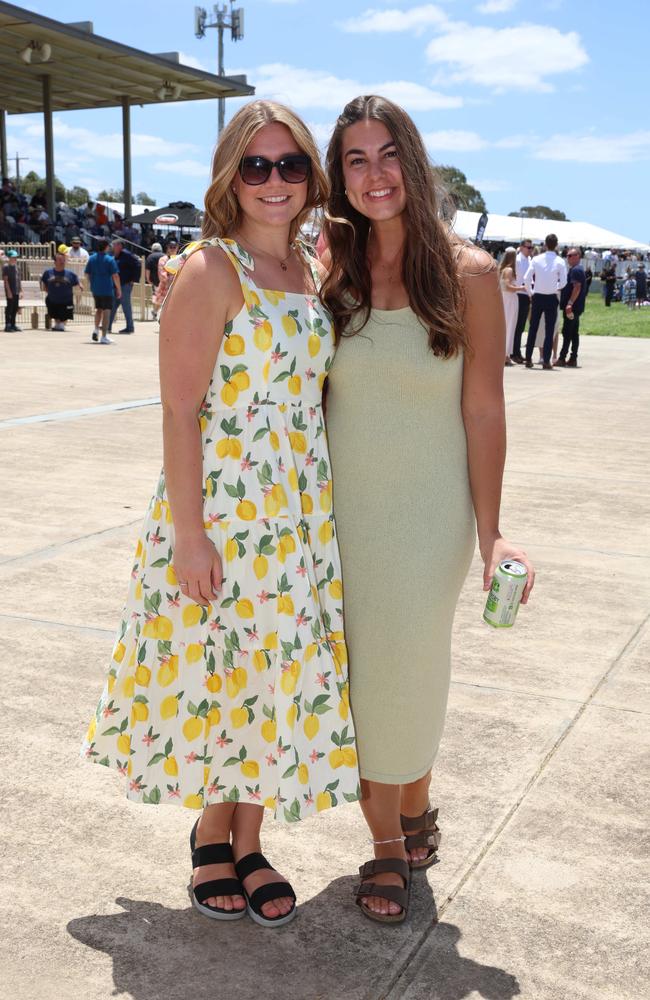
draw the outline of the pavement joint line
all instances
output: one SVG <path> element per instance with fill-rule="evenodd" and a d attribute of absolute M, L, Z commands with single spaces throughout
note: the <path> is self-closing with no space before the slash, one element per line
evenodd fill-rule
<path fill-rule="evenodd" d="M 18 426 L 48 422 L 56 422 L 72 420 L 86 416 L 90 416 L 160 404 L 160 397 L 152 397 L 145 399 L 127 401 L 119 403 L 112 403 L 63 411 L 57 411 L 41 414 L 0 420 L 0 430 Z"/>
<path fill-rule="evenodd" d="M 504 693 L 539 700 L 559 702 L 569 705 L 582 704 L 582 699 L 566 697 L 554 695 L 548 695 L 541 692 L 504 688 L 499 686 L 480 684 L 475 682 L 452 680 L 450 686 L 471 687 L 485 692 Z M 633 714 L 646 715 L 650 714 L 644 710 L 607 705 L 597 702 L 598 708 L 606 708 L 612 711 L 625 712 Z"/>
<path fill-rule="evenodd" d="M 97 626 L 81 625 L 73 623 L 60 622 L 51 620 L 5 613 L 0 613 L 0 621 L 12 621 L 31 624 L 46 625 L 55 629 L 75 630 L 103 635 L 115 635 L 115 628 L 104 628 Z"/>
<path fill-rule="evenodd" d="M 590 554 L 620 558 L 624 558 L 637 559 L 645 561 L 649 560 L 650 556 L 642 553 L 622 552 L 611 550 L 594 549 L 587 547 L 560 545 L 555 545 L 552 543 L 534 542 L 527 542 L 529 548 L 550 549 L 559 549 L 563 551 Z"/>
<path fill-rule="evenodd" d="M 516 800 L 465 871 L 437 910 L 436 922 L 421 933 L 381 992 L 377 992 L 378 986 L 373 983 L 372 992 L 366 994 L 362 1000 L 389 1000 L 393 990 L 432 934 L 452 902 L 473 875 L 515 815 L 567 738 L 572 732 L 614 670 L 637 644 L 643 632 L 650 622 L 650 613 L 643 618 L 625 644 L 597 682 L 590 693 L 573 717 L 564 727 L 553 745 L 546 753 Z"/>
<path fill-rule="evenodd" d="M 119 533 L 140 523 L 144 518 L 139 517 L 130 521 L 81 536 L 18 556 L 13 557 L 0 561 L 0 574 L 4 567 L 28 564 L 35 562 L 44 561 L 57 557 L 61 551 L 71 548 L 83 548 L 85 543 L 97 538 L 104 538 Z"/>
<path fill-rule="evenodd" d="M 547 472 L 535 469 L 526 469 L 506 467 L 506 475 L 523 476 L 534 478 L 566 479 L 572 482 L 584 481 L 589 482 L 597 482 L 606 484 L 639 486 L 646 487 L 650 487 L 650 480 L 645 479 L 637 480 L 625 480 L 618 478 L 608 478 L 553 472 Z"/>

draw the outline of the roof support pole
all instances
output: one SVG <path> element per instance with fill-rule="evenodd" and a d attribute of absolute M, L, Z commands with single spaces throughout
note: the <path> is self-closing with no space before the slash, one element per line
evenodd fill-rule
<path fill-rule="evenodd" d="M 122 108 L 123 152 L 124 206 L 124 210 L 125 218 L 130 217 L 132 210 L 132 185 L 131 162 L 131 138 L 130 115 L 130 100 L 126 95 L 121 98 Z"/>
<path fill-rule="evenodd" d="M 46 180 L 47 211 L 53 225 L 56 220 L 55 186 L 53 127 L 51 93 L 51 79 L 49 75 L 42 75 L 42 94 L 44 129 Z"/>
<path fill-rule="evenodd" d="M 5 109 L 0 109 L 0 165 L 1 173 L 3 178 L 9 176 L 8 165 L 8 156 L 6 130 L 6 113 Z"/>

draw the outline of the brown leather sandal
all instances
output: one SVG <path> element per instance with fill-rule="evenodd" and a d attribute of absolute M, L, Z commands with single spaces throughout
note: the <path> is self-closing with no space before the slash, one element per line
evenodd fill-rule
<path fill-rule="evenodd" d="M 362 882 L 356 889 L 355 902 L 369 919 L 385 923 L 399 923 L 405 920 L 408 908 L 410 884 L 410 870 L 407 862 L 400 858 L 389 858 L 387 859 L 374 859 L 366 863 L 359 868 L 359 872 Z M 371 910 L 362 903 L 362 899 L 369 896 L 377 896 L 398 904 L 401 908 L 401 912 L 397 914 L 380 914 Z M 400 876 L 404 883 L 403 887 L 384 885 L 363 881 L 377 874 L 387 872 L 395 873 Z"/>
<path fill-rule="evenodd" d="M 404 844 L 407 851 L 422 847 L 430 847 L 429 852 L 426 857 L 418 861 L 410 861 L 409 866 L 411 870 L 428 868 L 437 861 L 437 852 L 441 838 L 441 833 L 437 824 L 438 808 L 433 809 L 429 806 L 421 816 L 415 817 L 408 817 L 401 815 L 400 820 L 403 833 L 407 834 Z M 417 830 L 420 831 L 408 836 L 409 830 Z"/>

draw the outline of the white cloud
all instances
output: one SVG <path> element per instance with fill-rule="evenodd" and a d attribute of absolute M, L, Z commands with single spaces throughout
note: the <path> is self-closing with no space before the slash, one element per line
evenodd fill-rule
<path fill-rule="evenodd" d="M 427 28 L 433 26 L 439 27 L 448 23 L 447 14 L 439 6 L 432 4 L 428 4 L 406 9 L 398 9 L 380 10 L 372 8 L 365 11 L 360 15 L 339 23 L 339 27 L 346 32 L 355 33 L 377 33 L 414 32 L 419 35 Z"/>
<path fill-rule="evenodd" d="M 475 8 L 479 13 L 488 14 L 496 14 L 508 12 L 514 8 L 517 4 L 519 0 L 486 0 L 486 2 L 481 3 Z"/>
<path fill-rule="evenodd" d="M 510 190 L 511 186 L 506 180 L 498 179 L 476 179 L 472 178 L 467 181 L 469 183 L 483 193 L 484 192 L 500 192 Z"/>
<path fill-rule="evenodd" d="M 176 159 L 168 161 L 160 161 L 153 164 L 154 168 L 160 171 L 172 173 L 184 176 L 201 177 L 208 179 L 210 168 L 210 163 L 191 159 Z"/>
<path fill-rule="evenodd" d="M 427 55 L 431 61 L 453 67 L 451 74 L 446 69 L 439 78 L 455 83 L 465 81 L 492 88 L 503 90 L 515 85 L 519 89 L 550 91 L 554 89 L 545 77 L 576 70 L 590 61 L 577 32 L 563 33 L 554 27 L 527 24 L 499 29 L 456 23 L 448 27 L 443 34 L 431 41 L 427 47 Z"/>
<path fill-rule="evenodd" d="M 466 152 L 474 152 L 486 148 L 489 143 L 475 132 L 460 130 L 442 130 L 423 133 L 423 139 L 429 151 L 435 155 L 439 152 L 443 151 Z"/>
<path fill-rule="evenodd" d="M 309 122 L 308 126 L 317 143 L 318 144 L 323 147 L 327 147 L 333 131 L 334 125 L 333 123 L 324 124 L 320 123 L 313 123 Z"/>
<path fill-rule="evenodd" d="M 401 80 L 391 80 L 374 83 L 362 83 L 353 79 L 339 78 L 325 71 L 300 68 L 278 63 L 264 65 L 247 72 L 250 82 L 256 87 L 256 96 L 262 98 L 273 98 L 297 108 L 323 108 L 339 110 L 349 101 L 360 94 L 380 94 L 414 112 L 461 107 L 463 102 L 461 97 L 446 95 L 414 82 Z"/>
<path fill-rule="evenodd" d="M 70 157 L 73 152 L 76 159 L 83 162 L 89 162 L 100 154 L 103 159 L 123 159 L 122 133 L 102 133 L 81 127 L 72 126 L 57 116 L 53 116 L 53 125 L 56 163 L 60 163 L 61 155 Z M 131 138 L 131 151 L 133 157 L 165 156 L 176 157 L 179 153 L 195 151 L 198 147 L 194 144 L 167 140 L 160 137 L 142 133 L 133 132 Z M 44 131 L 42 121 L 31 119 L 20 123 L 22 128 L 21 144 L 26 139 L 42 139 Z"/>
<path fill-rule="evenodd" d="M 570 134 L 556 134 L 538 143 L 532 154 L 535 159 L 587 163 L 623 163 L 642 160 L 650 160 L 650 130 L 639 130 L 635 132 L 621 135 Z"/>
<path fill-rule="evenodd" d="M 216 65 L 210 66 L 195 56 L 181 51 L 179 54 L 179 58 L 180 64 L 203 71 L 203 72 L 216 73 L 217 69 Z"/>

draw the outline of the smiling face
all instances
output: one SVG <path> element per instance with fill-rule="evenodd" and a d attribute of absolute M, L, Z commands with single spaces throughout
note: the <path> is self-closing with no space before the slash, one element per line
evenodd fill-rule
<path fill-rule="evenodd" d="M 245 184 L 238 171 L 232 181 L 232 186 L 244 217 L 261 226 L 287 227 L 305 206 L 308 193 L 308 178 L 299 183 L 289 183 L 283 180 L 275 166 L 267 180 L 263 184 L 255 185 Z M 246 157 L 261 156 L 273 162 L 278 161 L 288 154 L 303 154 L 288 127 L 279 123 L 272 123 L 262 127 L 256 134 L 244 152 Z"/>
<path fill-rule="evenodd" d="M 342 138 L 342 165 L 347 197 L 353 208 L 374 222 L 388 221 L 402 214 L 406 206 L 406 193 L 396 145 L 388 129 L 380 120 L 366 119 L 355 123 L 346 128 Z"/>

